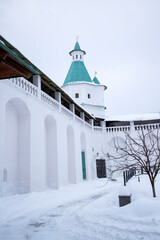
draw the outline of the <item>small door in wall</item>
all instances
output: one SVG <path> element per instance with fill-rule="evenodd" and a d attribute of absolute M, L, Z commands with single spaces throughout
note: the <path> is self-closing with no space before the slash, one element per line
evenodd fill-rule
<path fill-rule="evenodd" d="M 86 177 L 86 170 L 85 157 L 85 152 L 83 151 L 81 152 L 82 164 L 82 170 L 83 178 L 85 181 Z"/>
<path fill-rule="evenodd" d="M 106 178 L 106 164 L 104 159 L 97 159 L 96 162 L 97 176 L 99 178 Z"/>

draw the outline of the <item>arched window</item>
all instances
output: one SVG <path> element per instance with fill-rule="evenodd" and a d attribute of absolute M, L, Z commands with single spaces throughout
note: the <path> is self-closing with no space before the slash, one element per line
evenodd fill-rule
<path fill-rule="evenodd" d="M 76 55 L 76 59 L 78 59 L 78 55 Z"/>
<path fill-rule="evenodd" d="M 79 98 L 79 93 L 76 93 L 75 96 L 75 98 Z"/>

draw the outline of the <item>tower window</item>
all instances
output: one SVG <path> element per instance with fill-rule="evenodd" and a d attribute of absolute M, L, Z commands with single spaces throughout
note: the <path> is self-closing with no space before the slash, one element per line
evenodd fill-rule
<path fill-rule="evenodd" d="M 91 95 L 89 93 L 88 96 L 89 100 L 91 97 Z"/>
<path fill-rule="evenodd" d="M 79 93 L 76 93 L 75 96 L 75 98 L 79 98 Z"/>
<path fill-rule="evenodd" d="M 76 59 L 78 59 L 78 55 L 76 55 Z"/>
<path fill-rule="evenodd" d="M 73 59 L 74 61 L 74 57 L 73 55 Z"/>
<path fill-rule="evenodd" d="M 82 56 L 80 54 L 80 59 L 82 59 Z"/>

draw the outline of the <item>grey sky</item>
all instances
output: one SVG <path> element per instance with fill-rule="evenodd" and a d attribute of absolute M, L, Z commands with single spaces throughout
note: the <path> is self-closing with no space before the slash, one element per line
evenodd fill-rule
<path fill-rule="evenodd" d="M 93 79 L 95 69 L 98 73 L 97 77 L 101 83 L 107 85 L 108 88 L 105 92 L 105 104 L 107 107 L 107 115 L 116 115 L 132 113 L 144 113 L 160 111 L 160 11 L 160 0 L 80 0 L 82 1 L 73 0 L 0 0 L 0 16 L 1 34 L 46 74 L 54 80 L 57 84 L 61 86 L 65 78 L 71 62 L 71 58 L 68 53 L 74 46 L 76 40 L 76 36 L 79 35 L 79 42 L 82 49 L 86 51 L 85 64 L 90 75 Z"/>

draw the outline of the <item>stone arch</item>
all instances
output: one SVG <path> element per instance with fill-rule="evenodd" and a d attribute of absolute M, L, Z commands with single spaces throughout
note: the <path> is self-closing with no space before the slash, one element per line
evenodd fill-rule
<path fill-rule="evenodd" d="M 82 167 L 82 178 L 83 180 L 87 179 L 87 166 L 86 162 L 87 158 L 86 149 L 86 138 L 84 132 L 82 132 L 81 135 L 81 153 Z"/>
<path fill-rule="evenodd" d="M 45 143 L 46 161 L 46 183 L 47 187 L 53 188 L 57 188 L 58 186 L 58 170 L 57 151 L 57 126 L 56 121 L 53 116 L 49 115 L 45 117 Z"/>
<path fill-rule="evenodd" d="M 19 98 L 10 99 L 6 105 L 6 111 L 5 116 L 6 126 L 5 130 L 6 134 L 5 145 L 5 168 L 7 172 L 7 181 L 9 185 L 10 183 L 12 193 L 26 193 L 30 191 L 30 134 L 31 129 L 30 122 L 30 112 L 25 102 Z"/>
<path fill-rule="evenodd" d="M 67 142 L 68 158 L 68 182 L 71 183 L 76 183 L 76 170 L 75 153 L 75 142 L 74 133 L 73 129 L 71 125 L 70 124 L 67 128 Z"/>

